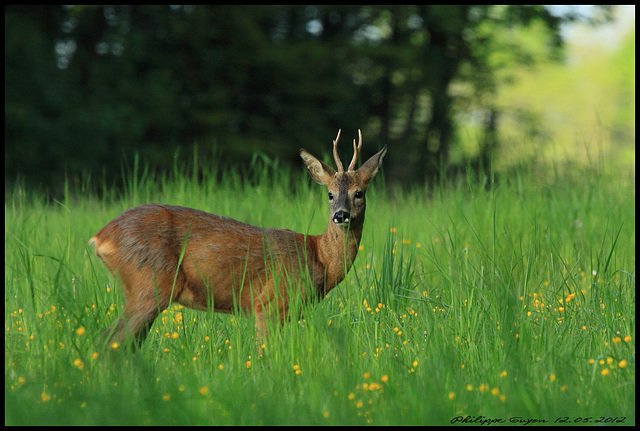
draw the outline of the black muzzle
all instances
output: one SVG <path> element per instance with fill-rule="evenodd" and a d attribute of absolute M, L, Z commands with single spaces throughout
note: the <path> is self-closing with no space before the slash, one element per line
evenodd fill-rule
<path fill-rule="evenodd" d="M 350 221 L 351 217 L 349 212 L 345 211 L 339 211 L 334 214 L 334 215 L 332 219 L 334 223 L 339 224 L 348 224 Z"/>

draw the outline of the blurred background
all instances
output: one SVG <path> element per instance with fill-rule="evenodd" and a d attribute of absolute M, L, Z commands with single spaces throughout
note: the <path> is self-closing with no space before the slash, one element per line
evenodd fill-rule
<path fill-rule="evenodd" d="M 422 185 L 490 166 L 505 174 L 521 166 L 574 166 L 604 159 L 625 170 L 635 170 L 635 6 L 493 6 L 489 5 L 411 6 L 19 6 L 5 5 L 5 188 L 19 186 L 56 196 L 68 181 L 91 188 L 93 183 L 121 186 L 123 167 L 131 166 L 135 154 L 158 173 L 173 169 L 175 163 L 217 163 L 240 169 L 259 159 L 268 164 L 302 166 L 297 152 L 301 146 L 318 155 L 328 154 L 337 130 L 342 128 L 341 156 L 348 161 L 351 155 L 350 141 L 361 128 L 364 136 L 363 160 L 386 144 L 390 146 L 384 169 L 388 183 Z"/>

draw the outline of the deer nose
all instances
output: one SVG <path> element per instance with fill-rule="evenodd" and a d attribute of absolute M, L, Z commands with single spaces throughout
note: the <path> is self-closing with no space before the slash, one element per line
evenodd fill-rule
<path fill-rule="evenodd" d="M 350 213 L 346 211 L 337 211 L 334 215 L 332 221 L 336 224 L 346 224 L 350 222 Z"/>

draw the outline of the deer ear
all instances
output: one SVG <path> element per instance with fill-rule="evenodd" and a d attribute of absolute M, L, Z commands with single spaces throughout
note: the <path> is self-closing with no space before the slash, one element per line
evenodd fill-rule
<path fill-rule="evenodd" d="M 325 185 L 329 183 L 335 172 L 331 167 L 321 161 L 317 159 L 304 149 L 301 148 L 300 155 L 304 162 L 313 180 L 320 184 Z"/>
<path fill-rule="evenodd" d="M 375 176 L 378 171 L 387 150 L 386 144 L 379 152 L 375 154 L 368 160 L 356 171 L 364 182 L 366 184 Z"/>

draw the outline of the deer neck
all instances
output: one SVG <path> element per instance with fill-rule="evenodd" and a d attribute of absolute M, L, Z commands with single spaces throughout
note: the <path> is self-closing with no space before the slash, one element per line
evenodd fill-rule
<path fill-rule="evenodd" d="M 330 221 L 326 231 L 322 234 L 315 237 L 316 255 L 318 262 L 324 269 L 324 292 L 325 294 L 343 280 L 346 274 L 349 270 L 357 254 L 362 232 L 362 223 L 358 226 L 351 226 L 349 229 L 341 227 Z"/>

